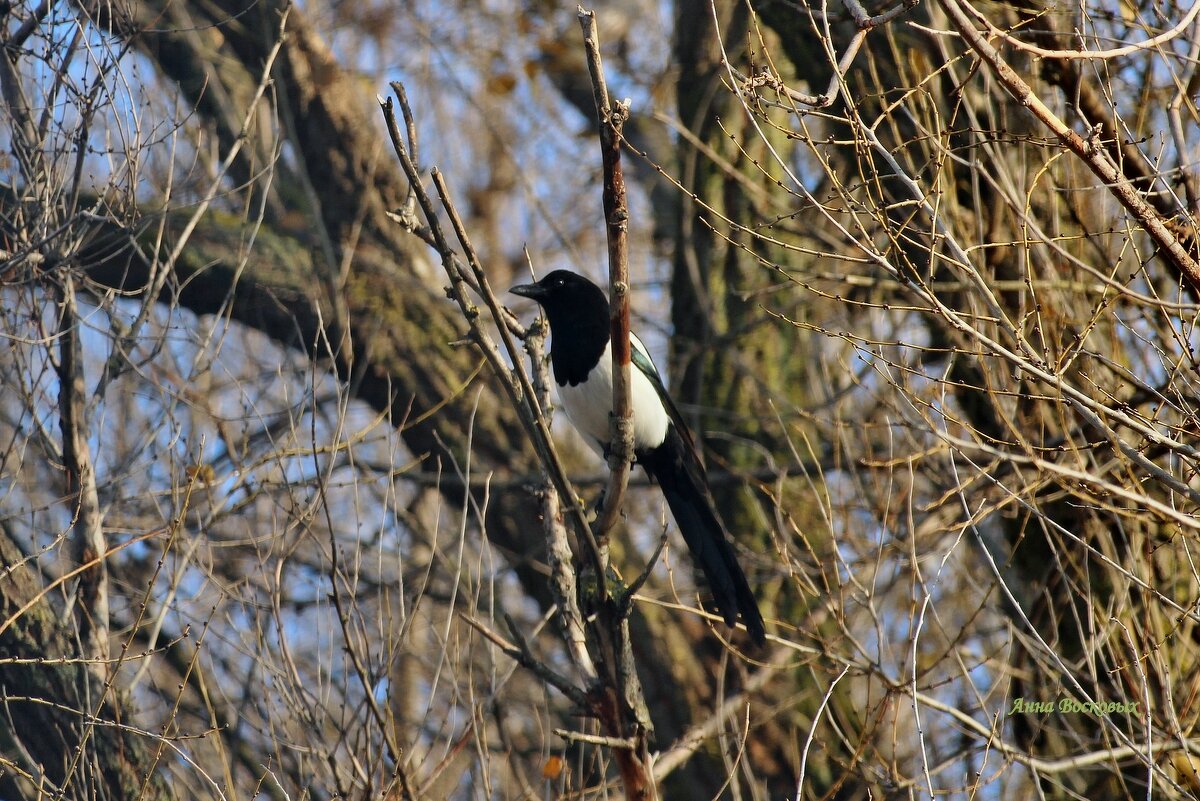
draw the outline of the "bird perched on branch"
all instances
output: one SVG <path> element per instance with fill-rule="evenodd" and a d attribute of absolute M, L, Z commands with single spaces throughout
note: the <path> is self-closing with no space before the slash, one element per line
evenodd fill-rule
<path fill-rule="evenodd" d="M 631 335 L 632 366 L 631 379 L 635 458 L 660 487 L 694 559 L 704 573 L 726 623 L 733 627 L 740 613 L 750 635 L 757 644 L 765 643 L 765 626 L 755 598 L 718 517 L 690 431 L 666 391 L 660 375 L 639 338 Z M 613 395 L 609 302 L 604 292 L 587 278 L 565 270 L 556 270 L 535 283 L 515 286 L 509 291 L 536 301 L 544 310 L 551 328 L 551 363 L 561 402 L 571 421 L 591 446 L 603 455 L 608 449 Z"/>

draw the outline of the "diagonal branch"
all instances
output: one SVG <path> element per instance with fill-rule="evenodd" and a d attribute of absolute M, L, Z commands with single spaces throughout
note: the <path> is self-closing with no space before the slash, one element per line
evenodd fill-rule
<path fill-rule="evenodd" d="M 959 0 L 942 0 L 942 5 L 954 26 L 980 58 L 991 67 L 1002 86 L 1024 107 L 1055 134 L 1065 147 L 1082 160 L 1129 213 L 1138 221 L 1195 293 L 1200 295 L 1200 265 L 1178 239 L 1160 215 L 1147 202 L 1121 171 L 1095 136 L 1083 137 L 1073 130 L 1047 106 L 1033 90 L 1002 57 L 985 35 L 975 28 Z"/>

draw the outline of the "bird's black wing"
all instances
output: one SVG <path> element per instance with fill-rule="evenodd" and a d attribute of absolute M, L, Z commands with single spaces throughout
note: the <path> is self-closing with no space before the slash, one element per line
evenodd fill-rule
<path fill-rule="evenodd" d="M 707 477 L 704 463 L 692 437 L 690 430 L 667 392 L 662 378 L 640 340 L 631 334 L 631 362 L 650 382 L 657 394 L 669 418 L 679 433 L 690 456 L 688 470 L 694 471 L 703 484 L 707 487 Z"/>
<path fill-rule="evenodd" d="M 667 393 L 660 376 L 641 343 L 631 336 L 632 362 L 653 385 L 672 423 L 663 442 L 658 446 L 639 455 L 639 461 L 659 485 L 695 561 L 707 578 L 716 603 L 728 625 L 734 625 L 739 611 L 754 642 L 762 646 L 766 639 L 764 622 L 755 597 L 716 511 L 715 503 L 708 488 L 704 468 L 687 426 Z"/>

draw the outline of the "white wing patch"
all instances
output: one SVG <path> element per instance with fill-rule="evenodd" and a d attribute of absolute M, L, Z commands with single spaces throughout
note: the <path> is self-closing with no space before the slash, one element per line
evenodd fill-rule
<path fill-rule="evenodd" d="M 610 437 L 609 415 L 612 409 L 612 366 L 611 347 L 607 345 L 597 365 L 585 381 L 574 386 L 559 386 L 558 391 L 563 407 L 571 421 L 591 447 L 601 455 Z M 635 449 L 655 448 L 665 439 L 670 421 L 657 392 L 648 378 L 635 366 L 630 370 Z M 653 365 L 646 348 L 636 336 L 631 336 L 631 344 Z"/>

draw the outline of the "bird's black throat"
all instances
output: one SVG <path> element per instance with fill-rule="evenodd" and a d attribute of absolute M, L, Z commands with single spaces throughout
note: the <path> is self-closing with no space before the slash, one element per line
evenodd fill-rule
<path fill-rule="evenodd" d="M 551 361 L 556 384 L 574 386 L 584 381 L 603 355 L 610 337 L 609 304 L 602 290 L 573 302 L 546 305 L 546 310 L 552 335 L 551 350 Z"/>

